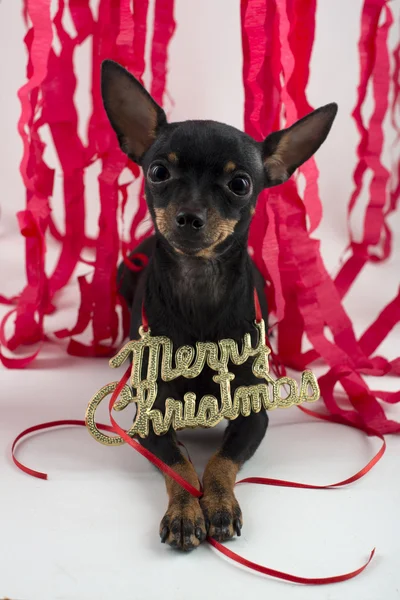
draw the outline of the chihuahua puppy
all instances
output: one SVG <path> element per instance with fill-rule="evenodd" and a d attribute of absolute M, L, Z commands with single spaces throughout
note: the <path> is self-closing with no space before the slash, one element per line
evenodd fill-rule
<path fill-rule="evenodd" d="M 144 304 L 152 334 L 171 338 L 175 349 L 183 345 L 195 345 L 197 341 L 218 341 L 229 337 L 240 343 L 245 333 L 252 333 L 252 343 L 256 343 L 254 288 L 258 291 L 264 319 L 267 323 L 267 307 L 263 291 L 264 281 L 249 256 L 247 248 L 248 232 L 258 196 L 263 189 L 283 183 L 317 150 L 327 137 L 337 112 L 337 105 L 333 103 L 318 109 L 285 130 L 273 132 L 260 143 L 235 128 L 218 122 L 200 120 L 168 123 L 164 112 L 131 74 L 113 61 L 105 61 L 102 66 L 102 93 L 105 110 L 123 151 L 143 168 L 147 204 L 154 226 L 154 234 L 133 251 L 145 253 L 150 259 L 147 267 L 139 273 L 132 272 L 123 264 L 118 271 L 120 291 L 131 311 L 130 339 L 137 339 Z M 220 448 L 207 464 L 203 478 L 203 495 L 201 499 L 194 498 L 167 476 L 166 483 L 169 502 L 160 526 L 161 541 L 183 550 L 195 549 L 208 535 L 222 542 L 242 532 L 242 513 L 233 491 L 238 470 L 256 451 L 267 430 L 268 418 L 266 410 L 229 421 Z M 199 480 L 193 466 L 180 451 L 175 432 L 171 430 L 160 437 L 153 433 L 138 441 L 199 489 Z M 154 407 L 163 410 L 168 397 L 182 400 L 187 391 L 195 392 L 198 401 L 205 394 L 219 395 L 219 388 L 212 378 L 214 374 L 207 366 L 198 377 L 190 381 L 182 377 L 167 383 L 159 379 L 157 399 Z M 238 386 L 258 384 L 249 361 L 243 365 L 230 367 L 235 376 L 231 383 L 232 395 Z"/>

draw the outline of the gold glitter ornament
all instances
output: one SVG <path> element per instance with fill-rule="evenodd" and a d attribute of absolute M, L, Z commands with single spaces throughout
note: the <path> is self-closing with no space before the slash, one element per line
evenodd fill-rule
<path fill-rule="evenodd" d="M 286 408 L 306 402 L 314 402 L 320 398 L 319 386 L 313 373 L 307 370 L 302 373 L 300 387 L 294 379 L 285 376 L 275 380 L 269 373 L 269 349 L 265 342 L 265 323 L 261 320 L 255 323 L 258 333 L 258 341 L 255 347 L 252 346 L 250 333 L 245 334 L 240 353 L 237 344 L 232 338 L 217 342 L 197 342 L 195 348 L 187 345 L 178 348 L 174 354 L 172 341 L 166 336 L 152 336 L 150 330 L 139 329 L 140 339 L 128 342 L 110 361 L 110 366 L 117 369 L 132 355 L 131 386 L 125 384 L 113 408 L 118 411 L 125 409 L 130 403 L 136 402 L 137 412 L 132 426 L 127 433 L 131 436 L 147 437 L 151 426 L 157 435 L 164 435 L 171 427 L 175 430 L 198 427 L 211 428 L 226 418 L 232 420 L 240 415 L 247 416 L 262 409 Z M 170 398 L 166 398 L 164 415 L 160 410 L 153 408 L 157 395 L 157 382 L 161 359 L 161 380 L 168 382 L 180 377 L 191 379 L 199 376 L 206 364 L 214 372 L 213 381 L 220 385 L 220 404 L 214 395 L 206 395 L 201 398 L 196 413 L 196 395 L 191 392 L 184 393 L 183 401 Z M 107 445 L 119 445 L 124 443 L 122 437 L 105 435 L 96 427 L 95 414 L 101 401 L 116 389 L 118 382 L 113 382 L 102 387 L 90 400 L 86 413 L 86 427 L 96 440 Z M 252 370 L 254 375 L 263 382 L 255 385 L 241 386 L 236 389 L 232 399 L 230 383 L 236 376 L 229 371 L 229 364 L 243 365 L 249 358 L 253 358 Z M 148 362 L 146 378 L 142 379 L 143 360 L 147 348 Z"/>

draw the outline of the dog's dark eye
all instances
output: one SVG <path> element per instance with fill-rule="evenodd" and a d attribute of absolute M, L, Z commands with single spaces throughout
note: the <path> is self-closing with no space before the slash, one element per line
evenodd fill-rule
<path fill-rule="evenodd" d="M 151 167 L 149 171 L 149 177 L 152 182 L 156 183 L 165 181 L 169 179 L 170 178 L 170 174 L 168 169 L 163 165 L 158 164 Z"/>
<path fill-rule="evenodd" d="M 230 181 L 229 186 L 231 190 L 235 195 L 242 196 L 247 195 L 250 190 L 251 185 L 250 181 L 247 177 L 243 176 L 236 176 Z"/>

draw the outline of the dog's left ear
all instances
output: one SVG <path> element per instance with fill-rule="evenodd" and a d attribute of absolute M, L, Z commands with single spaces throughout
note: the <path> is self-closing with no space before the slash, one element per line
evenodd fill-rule
<path fill-rule="evenodd" d="M 283 183 L 292 175 L 294 171 L 313 155 L 325 140 L 331 128 L 337 112 L 337 104 L 331 103 L 316 110 L 294 124 L 290 128 L 272 133 L 262 142 L 263 163 L 264 161 L 266 179 L 265 186 L 270 187 Z"/>

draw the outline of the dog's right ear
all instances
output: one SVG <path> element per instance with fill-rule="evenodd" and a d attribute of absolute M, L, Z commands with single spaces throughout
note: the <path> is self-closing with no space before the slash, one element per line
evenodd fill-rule
<path fill-rule="evenodd" d="M 134 161 L 140 164 L 142 157 L 154 141 L 160 128 L 167 123 L 165 114 L 139 82 L 123 67 L 111 60 L 107 60 L 102 63 L 101 84 L 103 103 L 110 122 L 117 135 L 121 149 Z"/>

